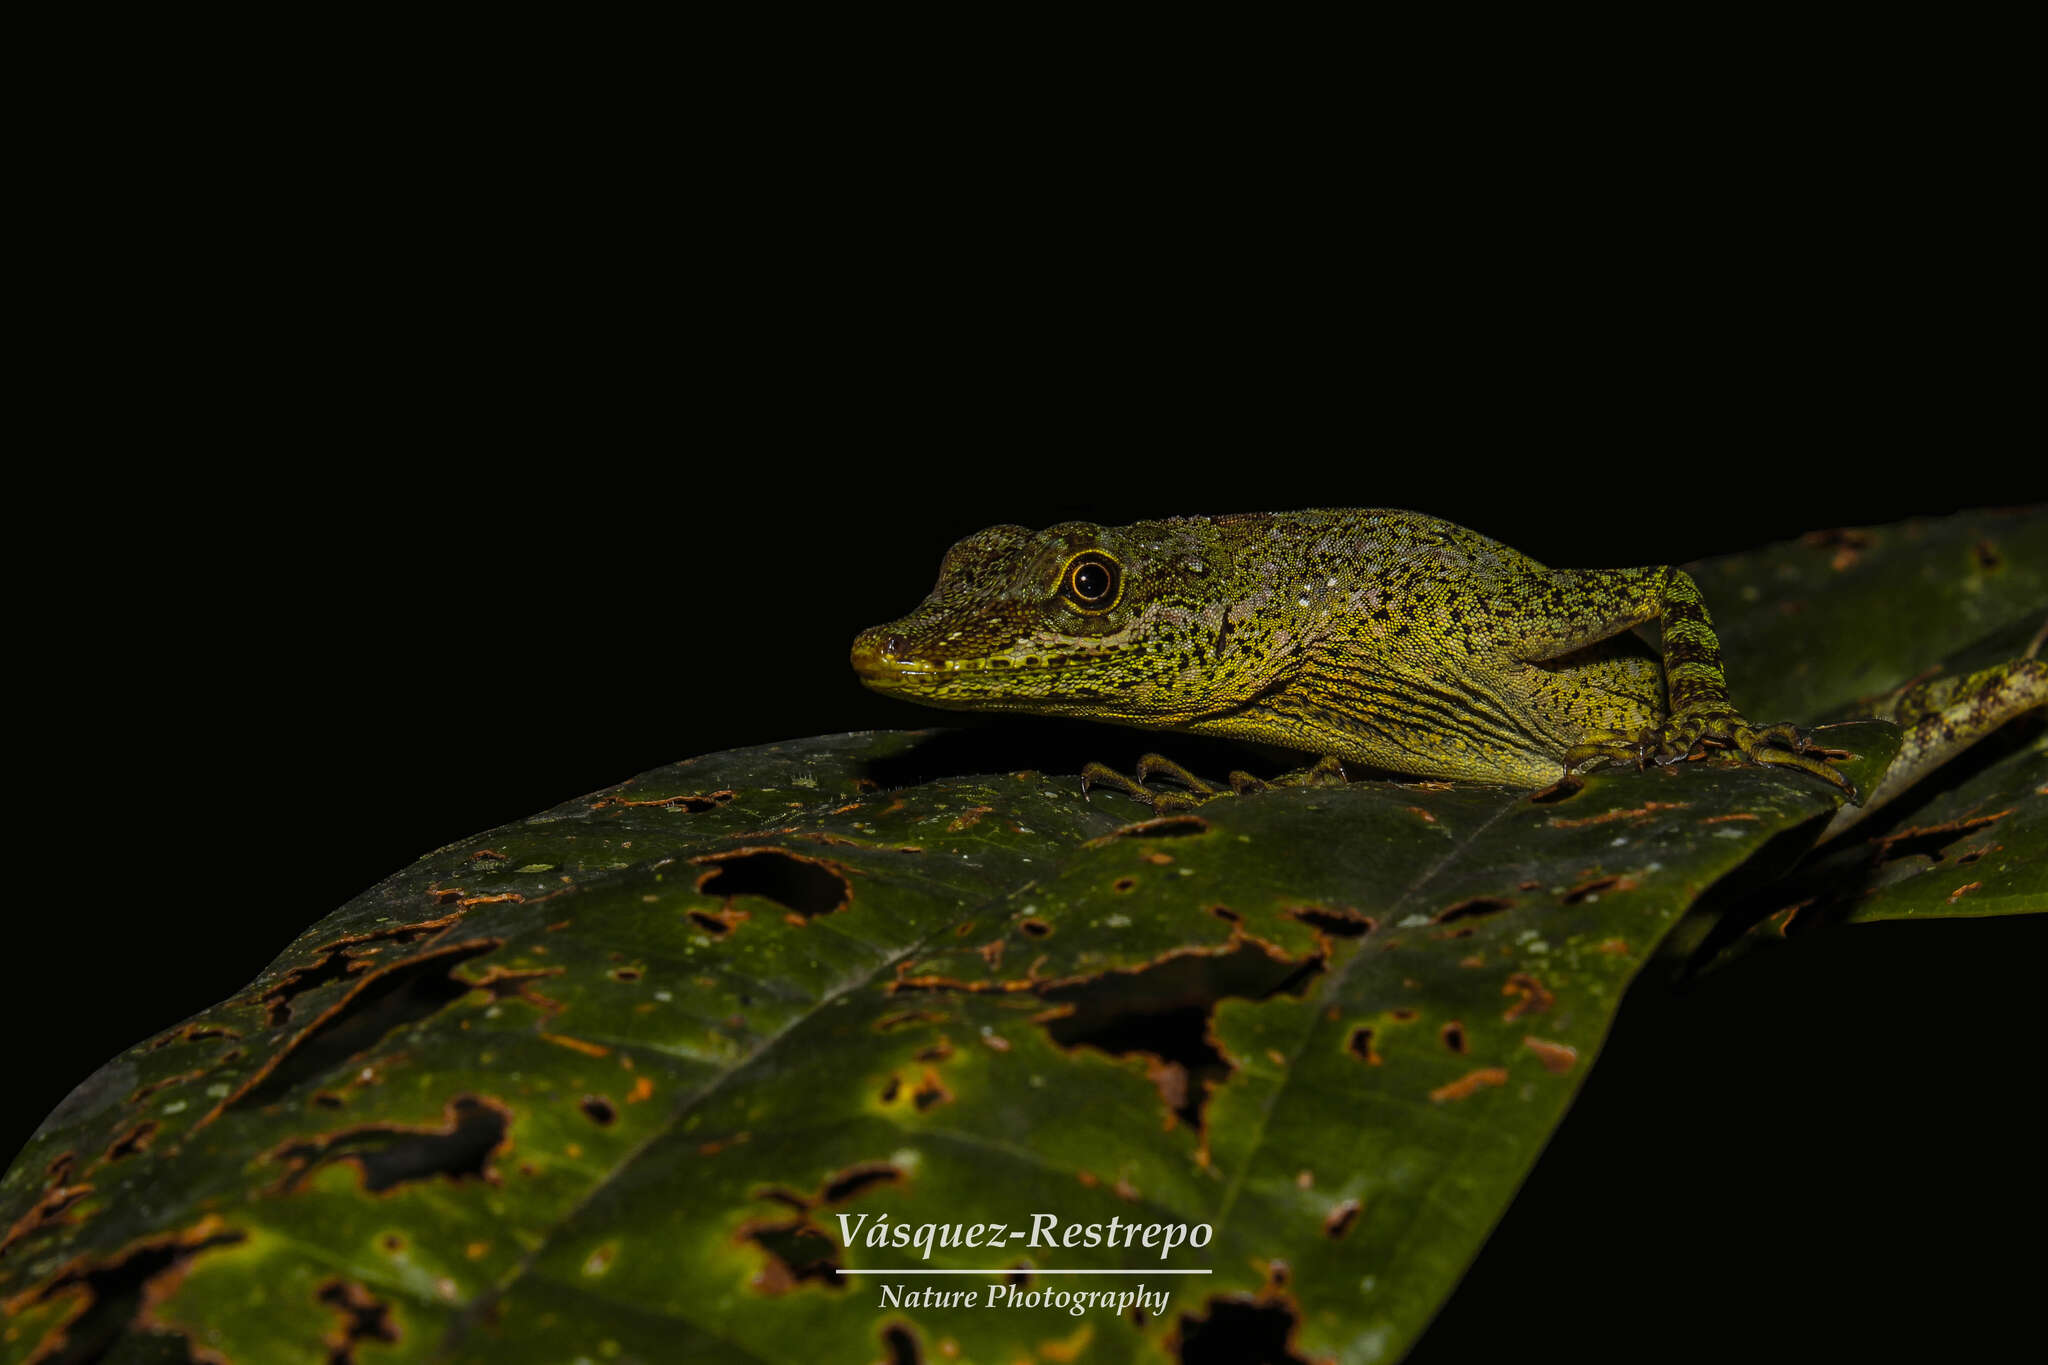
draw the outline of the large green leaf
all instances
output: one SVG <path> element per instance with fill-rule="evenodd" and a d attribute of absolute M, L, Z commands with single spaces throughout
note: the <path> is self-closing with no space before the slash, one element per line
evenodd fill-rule
<path fill-rule="evenodd" d="M 1554 803 L 1505 789 L 1383 783 L 1262 793 L 1156 821 L 1137 803 L 1028 772 L 899 785 L 921 737 L 878 733 L 743 750 L 684 763 L 430 855 L 309 930 L 247 993 L 118 1058 L 66 1099 L 0 1183 L 7 1358 L 85 1359 L 101 1340 L 123 1361 L 188 1341 L 233 1360 L 310 1361 L 349 1341 L 369 1360 L 868 1360 L 877 1357 L 1155 1359 L 1163 1340 L 1200 1354 L 1266 1331 L 1306 1358 L 1390 1359 L 1404 1350 L 1468 1262 L 1571 1098 L 1630 976 L 1685 909 L 1761 851 L 1810 841 L 1834 805 L 1826 788 L 1801 775 L 1700 765 L 1602 777 Z M 910 1250 L 841 1245 L 838 1213 L 902 1222 L 1210 1224 L 1203 1249 L 1034 1248 Z M 990 1290 L 979 1277 L 851 1276 L 839 1269 L 1012 1267 L 1026 1288 L 1171 1290 L 1164 1315 L 877 1307 L 882 1283 Z M 1897 731 L 1873 724 L 1838 730 L 1864 781 L 1887 760 Z M 1038 1271 L 1204 1269 L 1207 1275 L 1091 1278 Z"/>
<path fill-rule="evenodd" d="M 2048 506 L 1814 533 L 1798 540 L 1690 565 L 1714 614 L 1735 700 L 1753 719 L 1807 721 L 1842 716 L 1978 642 L 2025 624 L 2021 640 L 2048 618 Z"/>
<path fill-rule="evenodd" d="M 1832 795 L 1804 776 L 1700 765 L 1602 776 L 1558 802 L 1487 787 L 1384 783 L 1264 793 L 1159 822 L 1130 800 L 1030 773 L 962 776 L 919 734 L 848 735 L 705 757 L 436 852 L 309 929 L 246 993 L 115 1059 L 66 1099 L 0 1180 L 0 1360 L 1040 1360 L 1392 1358 L 1411 1342 L 1485 1236 L 1574 1092 L 1633 973 L 1687 912 L 1742 950 L 1794 922 L 2042 909 L 2041 732 L 2020 727 L 1838 848 L 1775 882 L 1826 823 Z M 1695 567 L 1721 625 L 1739 702 L 1761 719 L 1837 716 L 1941 660 L 1956 670 L 2011 656 L 2048 599 L 2048 519 L 2037 511 L 1824 535 Z M 981 1290 L 981 1278 L 840 1275 L 924 1262 L 911 1250 L 842 1244 L 838 1214 L 899 1223 L 1200 1223 L 1215 1234 L 1202 1249 L 939 1249 L 930 1267 L 1002 1266 L 1024 1291 L 1145 1286 L 1174 1296 L 1164 1315 L 877 1306 L 883 1283 Z M 1867 785 L 1897 742 L 1888 726 L 1835 730 Z M 1859 894 L 1778 915 L 1815 875 Z M 1206 1276 L 1056 1277 L 1051 1269 L 1205 1269 Z"/>

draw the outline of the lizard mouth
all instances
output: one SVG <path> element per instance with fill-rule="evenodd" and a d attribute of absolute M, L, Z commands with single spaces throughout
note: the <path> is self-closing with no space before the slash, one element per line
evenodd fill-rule
<path fill-rule="evenodd" d="M 864 684 L 877 691 L 927 693 L 947 680 L 975 674 L 1007 674 L 1023 676 L 1056 672 L 1097 663 L 1120 650 L 1099 648 L 1077 653 L 1022 657 L 1005 654 L 957 659 L 938 659 L 907 657 L 908 644 L 901 636 L 868 631 L 856 639 L 850 653 L 851 665 Z"/>

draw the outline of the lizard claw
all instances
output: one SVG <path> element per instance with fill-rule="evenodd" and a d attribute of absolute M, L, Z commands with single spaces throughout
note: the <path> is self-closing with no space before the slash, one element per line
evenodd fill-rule
<path fill-rule="evenodd" d="M 1662 765 L 1707 759 L 1717 750 L 1739 755 L 1738 761 L 1752 765 L 1795 768 L 1818 777 L 1837 788 L 1853 805 L 1861 801 L 1852 783 L 1824 760 L 1833 752 L 1814 745 L 1809 737 L 1787 722 L 1757 728 L 1731 709 L 1702 709 L 1671 716 L 1660 729 L 1647 729 L 1631 736 L 1610 732 L 1593 735 L 1567 750 L 1562 760 L 1568 776 L 1584 767 L 1633 761 L 1640 771 L 1650 760 Z"/>
<path fill-rule="evenodd" d="M 1084 799 L 1093 786 L 1107 787 L 1125 793 L 1146 804 L 1156 813 L 1191 809 L 1217 797 L 1233 795 L 1233 790 L 1221 788 L 1205 781 L 1175 762 L 1160 755 L 1148 753 L 1140 757 L 1135 769 L 1136 777 L 1128 776 L 1102 763 L 1088 762 L 1079 774 Z M 1165 776 L 1181 784 L 1184 791 L 1158 790 L 1146 785 L 1146 780 L 1154 776 Z"/>

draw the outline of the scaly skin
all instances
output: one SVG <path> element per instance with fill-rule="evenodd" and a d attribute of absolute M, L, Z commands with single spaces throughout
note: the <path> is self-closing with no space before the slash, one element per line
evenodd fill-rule
<path fill-rule="evenodd" d="M 860 634 L 851 661 L 868 686 L 939 707 L 1062 715 L 1270 743 L 1331 759 L 1421 776 L 1541 787 L 1597 762 L 1670 762 L 1720 749 L 1730 760 L 1799 768 L 1847 790 L 1847 783 L 1787 725 L 1753 727 L 1731 707 L 1711 620 L 1691 577 L 1672 567 L 1556 571 L 1480 534 L 1432 517 L 1397 510 L 1319 510 L 1155 521 L 1114 528 L 1072 521 L 1035 534 L 1019 526 L 990 527 L 949 550 L 933 593 L 912 614 Z M 1651 619 L 1662 622 L 1662 661 L 1630 631 Z"/>

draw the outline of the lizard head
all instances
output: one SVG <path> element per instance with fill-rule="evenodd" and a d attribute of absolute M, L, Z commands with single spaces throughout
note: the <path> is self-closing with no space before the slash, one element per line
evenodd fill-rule
<path fill-rule="evenodd" d="M 1234 661 L 1218 665 L 1227 635 L 1224 560 L 1215 522 L 1191 519 L 1108 527 L 1073 521 L 1038 532 L 1011 525 L 988 528 L 953 545 L 942 561 L 937 585 L 909 615 L 860 633 L 851 650 L 853 668 L 875 690 L 940 707 L 1079 716 L 1152 726 L 1170 725 L 1240 705 L 1259 690 L 1257 654 L 1231 651 Z"/>

